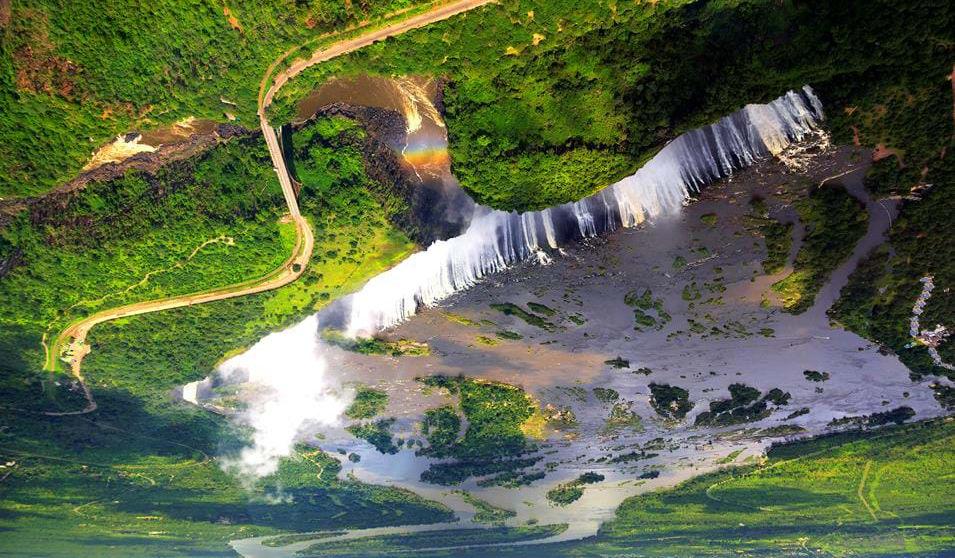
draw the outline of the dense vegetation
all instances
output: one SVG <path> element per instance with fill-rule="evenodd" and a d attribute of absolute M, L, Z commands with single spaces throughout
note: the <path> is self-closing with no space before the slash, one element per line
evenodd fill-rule
<path fill-rule="evenodd" d="M 369 419 L 374 417 L 383 411 L 387 405 L 388 399 L 388 394 L 380 390 L 361 385 L 357 387 L 355 394 L 354 400 L 345 413 L 346 417 L 352 419 Z"/>
<path fill-rule="evenodd" d="M 163 167 L 155 176 L 133 171 L 118 180 L 92 184 L 81 192 L 52 199 L 21 213 L 1 231 L 0 259 L 13 258 L 14 263 L 0 281 L 0 353 L 13 355 L 38 351 L 41 333 L 55 334 L 70 321 L 105 308 L 219 287 L 260 276 L 278 267 L 290 254 L 295 235 L 291 225 L 278 224 L 284 205 L 263 144 L 251 138 L 222 145 L 199 158 Z"/>
<path fill-rule="evenodd" d="M 421 430 L 431 445 L 420 453 L 434 457 L 454 457 L 455 461 L 431 465 L 422 475 L 422 480 L 439 484 L 457 484 L 472 476 L 497 475 L 486 480 L 491 484 L 514 482 L 516 471 L 534 465 L 540 457 L 520 458 L 534 446 L 528 441 L 527 426 L 532 419 L 540 416 L 540 409 L 530 396 L 517 386 L 463 377 L 432 376 L 422 379 L 427 386 L 444 389 L 458 398 L 458 409 L 446 406 L 426 411 Z M 462 437 L 458 434 L 463 421 L 468 425 Z"/>
<path fill-rule="evenodd" d="M 798 314 L 808 310 L 812 305 L 818 292 L 827 282 L 831 274 L 852 252 L 856 243 L 865 235 L 868 217 L 863 205 L 840 186 L 824 186 L 813 189 L 809 196 L 796 202 L 796 209 L 806 229 L 802 244 L 793 265 L 793 272 L 772 286 L 773 291 L 778 293 L 785 311 Z"/>
<path fill-rule="evenodd" d="M 577 478 L 569 482 L 560 484 L 547 492 L 546 498 L 557 505 L 562 506 L 569 505 L 583 496 L 586 485 L 600 482 L 604 480 L 604 475 L 593 472 L 588 472 L 581 475 Z"/>
<path fill-rule="evenodd" d="M 763 271 L 767 274 L 774 274 L 782 271 L 787 261 L 792 243 L 793 224 L 779 221 L 770 217 L 766 202 L 761 197 L 755 197 L 749 201 L 751 211 L 746 220 L 763 236 L 767 255 L 762 262 Z"/>
<path fill-rule="evenodd" d="M 353 3 L 330 0 L 279 0 L 268 2 L 245 0 L 184 2 L 177 0 L 90 0 L 65 6 L 59 0 L 14 1 L 0 27 L 0 110 L 5 116 L 0 123 L 0 197 L 41 193 L 75 176 L 97 147 L 121 133 L 170 123 L 191 116 L 225 120 L 224 112 L 233 114 L 241 126 L 257 127 L 256 111 L 259 83 L 270 63 L 284 52 L 324 34 L 416 4 L 416 0 L 365 0 Z"/>
<path fill-rule="evenodd" d="M 855 102 L 870 82 L 890 79 L 899 84 L 915 75 L 924 80 L 931 64 L 938 80 L 950 69 L 952 10 L 948 2 L 923 0 L 916 4 L 843 2 L 818 7 L 796 2 L 742 1 L 622 3 L 600 1 L 505 0 L 500 4 L 381 43 L 306 72 L 282 91 L 272 113 L 280 120 L 294 114 L 294 102 L 330 75 L 364 73 L 438 73 L 450 78 L 445 97 L 455 174 L 480 202 L 503 208 L 531 209 L 577 199 L 633 171 L 646 158 L 676 134 L 736 110 L 748 102 L 764 101 L 811 82 L 834 113 Z M 444 53 L 442 57 L 420 56 L 424 53 Z"/>
<path fill-rule="evenodd" d="M 653 409 L 662 417 L 673 420 L 678 420 L 683 419 L 690 410 L 694 407 L 694 403 L 689 400 L 689 392 L 683 388 L 666 384 L 651 383 L 649 386 L 651 393 L 650 403 Z"/>
<path fill-rule="evenodd" d="M 762 397 L 758 389 L 742 384 L 735 383 L 728 386 L 731 397 L 727 399 L 712 401 L 709 406 L 709 411 L 702 412 L 695 417 L 695 425 L 725 426 L 760 420 L 769 416 L 774 409 L 768 405 L 782 406 L 787 405 L 791 397 L 788 392 L 784 392 L 778 388 L 773 388 Z"/>
<path fill-rule="evenodd" d="M 410 242 L 390 226 L 386 206 L 371 191 L 359 153 L 341 141 L 342 122 L 329 122 L 299 136 L 311 153 L 298 162 L 302 180 L 301 207 L 316 228 L 316 258 L 299 281 L 276 291 L 110 322 L 93 328 L 88 339 L 93 348 L 83 368 L 99 407 L 94 415 L 62 418 L 42 416 L 41 411 L 83 408 L 82 397 L 61 377 L 55 383 L 42 374 L 41 336 L 48 320 L 76 300 L 92 299 L 139 283 L 141 270 L 153 270 L 190 253 L 197 238 L 226 234 L 236 241 L 204 261 L 201 250 L 174 282 L 157 275 L 124 295 L 123 301 L 217 286 L 234 280 L 245 260 L 260 268 L 271 259 L 281 263 L 290 251 L 291 237 L 276 222 L 284 206 L 263 146 L 255 141 L 219 147 L 199 159 L 150 176 L 133 173 L 112 184 L 87 188 L 46 220 L 18 221 L 3 231 L 24 257 L 3 279 L 0 412 L 5 435 L 0 453 L 3 462 L 15 462 L 3 484 L 3 554 L 75 556 L 78 543 L 97 555 L 151 556 L 225 551 L 225 540 L 247 534 L 447 520 L 449 512 L 406 492 L 335 480 L 338 463 L 315 452 L 300 452 L 295 478 L 281 473 L 249 493 L 212 458 L 243 442 L 221 417 L 170 401 L 170 389 L 208 374 L 223 357 L 327 303 L 409 252 Z M 101 267 L 108 282 L 84 275 L 84 262 Z M 295 500 L 270 505 L 280 487 Z M 327 168 L 334 153 L 336 175 L 321 175 L 316 169 Z"/>
<path fill-rule="evenodd" d="M 955 376 L 951 371 L 933 364 L 924 346 L 910 346 L 909 321 L 913 306 L 922 286 L 919 279 L 932 275 L 937 286 L 922 316 L 923 328 L 933 328 L 937 323 L 951 327 L 955 312 L 955 243 L 951 242 L 955 230 L 950 216 L 954 213 L 955 161 L 950 155 L 955 147 L 953 94 L 948 76 L 952 71 L 952 47 L 950 42 L 912 64 L 908 71 L 896 76 L 881 76 L 853 98 L 850 110 L 834 115 L 832 125 L 835 141 L 851 141 L 854 126 L 863 145 L 881 144 L 898 154 L 877 162 L 867 181 L 869 189 L 878 193 L 914 191 L 916 195 L 902 201 L 899 217 L 893 222 L 889 235 L 889 245 L 875 252 L 857 268 L 830 314 L 835 321 L 895 352 L 917 377 L 929 374 Z M 944 360 L 955 363 L 955 342 L 949 340 L 938 348 Z M 900 172 L 886 173 L 893 163 Z"/>
<path fill-rule="evenodd" d="M 381 419 L 371 422 L 350 425 L 346 428 L 351 434 L 370 443 L 377 451 L 383 454 L 396 454 L 399 450 L 391 435 L 390 428 L 396 420 L 392 418 L 387 419 Z"/>

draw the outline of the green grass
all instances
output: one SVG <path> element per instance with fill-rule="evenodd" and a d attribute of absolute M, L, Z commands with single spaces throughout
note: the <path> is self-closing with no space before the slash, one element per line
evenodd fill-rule
<path fill-rule="evenodd" d="M 453 491 L 457 494 L 467 503 L 475 508 L 474 522 L 491 525 L 499 525 L 508 519 L 516 516 L 516 512 L 495 506 L 474 496 L 470 493 L 465 491 Z"/>
<path fill-rule="evenodd" d="M 371 388 L 362 385 L 357 387 L 354 400 L 345 413 L 346 417 L 352 419 L 367 419 L 372 418 L 379 414 L 386 408 L 388 401 L 388 395 L 383 391 Z"/>
<path fill-rule="evenodd" d="M 599 473 L 589 472 L 581 475 L 576 479 L 567 483 L 563 483 L 548 491 L 546 495 L 547 499 L 556 505 L 561 506 L 565 506 L 574 502 L 583 496 L 586 485 L 603 481 L 605 477 Z"/>
<path fill-rule="evenodd" d="M 811 307 L 818 292 L 828 280 L 831 274 L 852 252 L 857 242 L 864 236 L 867 226 L 868 216 L 862 204 L 842 188 L 835 186 L 824 186 L 813 190 L 809 197 L 796 202 L 796 208 L 806 228 L 806 234 L 795 260 L 792 273 L 772 286 L 773 291 L 779 295 L 784 311 L 796 314 L 804 312 Z"/>

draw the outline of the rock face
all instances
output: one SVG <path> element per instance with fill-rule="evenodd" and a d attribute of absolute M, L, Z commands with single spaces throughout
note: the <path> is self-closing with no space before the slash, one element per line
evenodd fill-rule
<path fill-rule="evenodd" d="M 211 132 L 194 134 L 184 141 L 159 146 L 155 151 L 136 154 L 120 162 L 107 163 L 82 173 L 75 178 L 44 195 L 32 198 L 5 200 L 0 200 L 0 227 L 5 225 L 4 215 L 8 216 L 16 214 L 25 207 L 32 207 L 37 204 L 49 203 L 48 198 L 58 198 L 63 195 L 82 189 L 91 182 L 105 182 L 123 176 L 128 170 L 138 170 L 153 174 L 161 167 L 170 163 L 187 159 L 199 155 L 218 144 L 239 137 L 252 137 L 260 133 L 257 129 L 251 130 L 232 124 L 218 124 Z M 130 132 L 124 136 L 130 138 L 138 136 L 139 132 Z"/>
<path fill-rule="evenodd" d="M 232 124 L 218 124 L 209 133 L 194 133 L 186 140 L 173 143 L 160 145 L 154 152 L 140 153 L 116 163 L 107 163 L 81 174 L 74 179 L 54 190 L 53 193 L 69 192 L 82 188 L 90 182 L 104 182 L 118 177 L 133 169 L 151 173 L 168 163 L 185 159 L 198 155 L 220 143 L 238 137 L 250 137 L 260 133 L 257 129 L 251 130 Z M 127 138 L 136 136 L 139 132 L 129 132 Z"/>
<path fill-rule="evenodd" d="M 405 121 L 401 114 L 396 111 L 378 108 L 353 106 L 341 102 L 322 108 L 313 118 L 325 116 L 341 116 L 358 121 L 366 131 L 363 142 L 355 146 L 362 151 L 366 172 L 377 186 L 397 193 L 408 203 L 409 211 L 394 218 L 393 223 L 404 231 L 420 245 L 427 246 L 436 240 L 454 237 L 462 232 L 462 222 L 447 218 L 454 200 L 449 198 L 444 185 L 417 177 L 413 170 L 403 165 L 396 147 L 405 144 Z M 299 130 L 313 120 L 308 120 L 295 126 Z"/>

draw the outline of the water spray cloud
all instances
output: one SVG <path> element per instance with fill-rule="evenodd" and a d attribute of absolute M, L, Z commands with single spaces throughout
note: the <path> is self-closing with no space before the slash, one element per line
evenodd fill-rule
<path fill-rule="evenodd" d="M 246 411 L 239 417 L 241 422 L 248 425 L 253 431 L 252 445 L 243 449 L 237 457 L 223 459 L 224 468 L 234 470 L 244 476 L 261 477 L 276 472 L 280 458 L 291 454 L 297 440 L 314 427 L 336 425 L 349 402 L 347 395 L 341 394 L 337 385 L 326 375 L 326 364 L 317 333 L 317 317 L 313 316 L 286 330 L 270 334 L 244 353 L 227 361 L 219 369 L 220 376 L 227 382 L 247 374 L 247 379 L 239 396 L 246 405 Z"/>

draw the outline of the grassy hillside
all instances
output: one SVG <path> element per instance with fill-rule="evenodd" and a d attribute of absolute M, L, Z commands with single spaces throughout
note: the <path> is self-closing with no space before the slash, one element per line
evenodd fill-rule
<path fill-rule="evenodd" d="M 820 550 L 829 555 L 887 555 L 901 553 L 915 556 L 949 548 L 953 541 L 945 519 L 955 512 L 955 485 L 945 480 L 953 454 L 952 443 L 955 438 L 955 423 L 944 421 L 939 423 L 919 424 L 871 434 L 837 436 L 781 447 L 769 453 L 769 462 L 751 469 L 733 470 L 700 477 L 671 490 L 630 499 L 619 508 L 616 519 L 603 527 L 599 540 L 603 545 L 632 551 L 646 545 L 647 555 L 688 554 L 700 556 L 737 554 L 772 555 L 801 548 Z"/>
<path fill-rule="evenodd" d="M 553 556 L 571 557 L 624 556 L 659 557 L 685 556 L 706 557 L 817 555 L 843 557 L 948 556 L 954 543 L 949 521 L 955 510 L 955 485 L 951 481 L 955 421 L 941 419 L 871 432 L 854 432 L 780 446 L 771 450 L 765 463 L 736 467 L 694 478 L 674 488 L 652 492 L 626 500 L 617 511 L 615 519 L 604 525 L 597 537 L 571 543 L 500 550 L 502 556 L 540 557 Z M 450 553 L 422 553 L 426 556 L 482 556 L 480 551 Z"/>
<path fill-rule="evenodd" d="M 73 177 L 90 157 L 92 151 L 119 133 L 166 124 L 191 116 L 225 120 L 224 111 L 236 115 L 238 124 L 251 128 L 257 125 L 255 114 L 259 82 L 272 61 L 286 51 L 329 32 L 420 3 L 415 0 L 365 0 L 345 3 L 339 0 L 242 0 L 185 2 L 178 0 L 88 0 L 76 3 L 59 0 L 17 0 L 0 26 L 0 127 L 0 197 L 39 194 Z"/>

